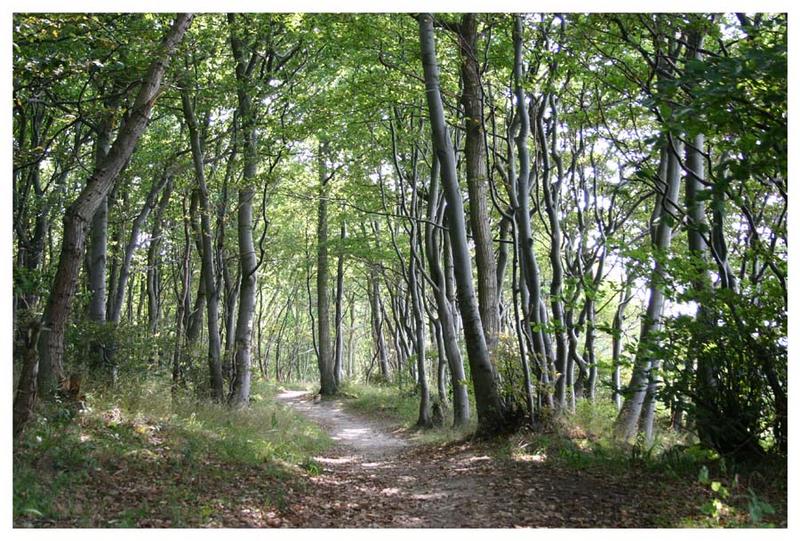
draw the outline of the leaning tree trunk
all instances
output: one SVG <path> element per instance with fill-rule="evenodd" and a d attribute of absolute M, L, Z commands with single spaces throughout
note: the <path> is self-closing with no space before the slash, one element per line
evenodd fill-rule
<path fill-rule="evenodd" d="M 455 276 L 458 287 L 458 295 L 463 321 L 465 338 L 478 415 L 478 432 L 482 434 L 496 433 L 506 429 L 506 416 L 499 396 L 494 368 L 491 362 L 472 281 L 472 265 L 466 235 L 463 204 L 457 176 L 455 158 L 445 120 L 439 84 L 439 71 L 436 59 L 432 14 L 420 14 L 418 18 L 420 39 L 428 108 L 433 134 L 434 147 L 442 168 L 442 179 L 447 206 L 449 232 L 455 267 Z"/>
<path fill-rule="evenodd" d="M 453 427 L 460 427 L 467 424 L 470 416 L 467 383 L 451 310 L 451 304 L 447 298 L 444 273 L 440 263 L 440 249 L 439 240 L 440 232 L 433 226 L 441 223 L 442 206 L 439 202 L 439 179 L 440 171 L 438 159 L 435 154 L 432 159 L 431 176 L 428 198 L 428 211 L 425 235 L 425 244 L 432 282 L 434 286 L 433 290 L 439 323 L 437 327 L 440 331 L 442 343 L 450 373 L 453 390 Z"/>
<path fill-rule="evenodd" d="M 633 365 L 632 375 L 627 390 L 627 395 L 615 425 L 615 431 L 620 438 L 629 439 L 636 436 L 642 411 L 648 391 L 654 385 L 658 363 L 652 351 L 652 336 L 660 329 L 662 313 L 665 299 L 663 290 L 664 276 L 664 264 L 658 256 L 650 278 L 650 291 L 646 311 L 642 318 L 639 342 Z M 664 138 L 658 180 L 659 190 L 663 194 L 656 197 L 661 201 L 656 205 L 659 210 L 654 230 L 653 247 L 656 252 L 663 254 L 669 250 L 672 236 L 672 216 L 678 208 L 676 204 L 680 182 L 680 166 L 669 142 Z"/>
<path fill-rule="evenodd" d="M 96 168 L 78 197 L 68 208 L 65 214 L 61 255 L 43 318 L 42 330 L 39 340 L 39 363 L 38 382 L 42 392 L 49 392 L 64 376 L 63 362 L 65 326 L 75 291 L 77 279 L 85 246 L 86 229 L 97 209 L 112 187 L 120 171 L 130 157 L 139 138 L 146 128 L 152 108 L 160 92 L 162 79 L 171 58 L 193 18 L 193 14 L 179 14 L 160 46 L 155 59 L 144 79 L 129 115 L 123 124 L 107 156 Z"/>

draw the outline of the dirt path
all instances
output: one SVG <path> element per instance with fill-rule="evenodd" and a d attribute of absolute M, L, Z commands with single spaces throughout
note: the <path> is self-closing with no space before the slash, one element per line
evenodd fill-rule
<path fill-rule="evenodd" d="M 371 420 L 344 411 L 340 401 L 314 401 L 302 392 L 286 391 L 277 398 L 323 426 L 337 443 L 324 456 L 314 457 L 322 466 L 322 473 L 309 477 L 310 488 L 301 499 L 290 506 L 284 519 L 286 524 L 295 527 L 640 527 L 671 525 L 669 519 L 688 516 L 696 511 L 696 494 L 689 494 L 689 484 L 674 480 L 642 479 L 640 471 L 603 473 L 557 467 L 543 458 L 524 461 L 496 458 L 485 445 L 470 443 L 457 443 L 441 446 L 414 445 Z"/>

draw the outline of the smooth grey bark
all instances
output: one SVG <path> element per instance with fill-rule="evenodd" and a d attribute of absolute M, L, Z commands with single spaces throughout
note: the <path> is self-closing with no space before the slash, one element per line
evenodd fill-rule
<path fill-rule="evenodd" d="M 147 257 L 147 285 L 148 307 L 148 327 L 151 334 L 155 335 L 158 331 L 162 311 L 161 300 L 162 285 L 161 280 L 161 270 L 159 264 L 159 254 L 162 244 L 162 232 L 164 224 L 164 213 L 169 203 L 173 191 L 174 177 L 170 175 L 154 214 Z"/>
<path fill-rule="evenodd" d="M 685 181 L 685 198 L 687 222 L 687 237 L 690 254 L 699 263 L 698 274 L 692 285 L 696 293 L 708 292 L 712 286 L 712 277 L 708 267 L 709 249 L 704 232 L 710 230 L 705 210 L 705 160 L 703 153 L 705 138 L 702 133 L 697 133 L 686 146 L 685 153 L 686 176 Z M 715 379 L 713 367 L 709 365 L 705 355 L 697 355 L 696 382 L 700 393 L 706 396 L 715 392 Z M 698 31 L 689 32 L 686 60 L 702 60 L 701 50 L 704 35 Z M 701 303 L 695 316 L 696 320 L 710 327 L 716 326 L 714 318 L 706 306 Z M 730 283 L 730 269 L 723 264 L 721 268 L 721 281 L 724 286 Z M 704 340 L 698 336 L 693 342 L 693 349 L 699 353 L 705 346 Z M 721 227 L 717 234 L 721 236 Z M 723 260 L 727 263 L 727 257 Z"/>
<path fill-rule="evenodd" d="M 456 283 L 455 279 L 453 258 L 450 237 L 448 234 L 444 234 L 442 244 L 446 297 L 450 305 L 450 312 L 453 319 L 453 326 L 457 334 L 461 334 L 462 328 L 461 314 L 460 314 L 456 297 Z M 447 213 L 444 213 L 442 224 L 445 229 L 448 227 L 447 218 Z"/>
<path fill-rule="evenodd" d="M 547 322 L 542 299 L 538 264 L 535 256 L 530 219 L 529 197 L 531 168 L 528 141 L 530 130 L 530 120 L 525 103 L 526 95 L 523 88 L 522 35 L 523 24 L 521 16 L 516 15 L 513 36 L 515 56 L 514 65 L 514 94 L 516 101 L 516 116 L 519 126 L 516 141 L 519 164 L 519 171 L 516 181 L 516 192 L 513 202 L 518 242 L 521 281 L 525 282 L 522 291 L 522 308 L 532 326 L 531 333 L 534 352 L 540 367 L 543 381 L 547 389 L 545 394 L 550 395 L 549 383 L 550 379 L 549 373 L 553 360 L 549 339 L 543 329 Z M 552 403 L 552 399 L 548 398 L 548 403 Z"/>
<path fill-rule="evenodd" d="M 453 392 L 453 427 L 466 426 L 470 416 L 467 383 L 452 314 L 452 306 L 447 297 L 445 284 L 446 280 L 440 262 L 440 231 L 433 224 L 440 224 L 443 216 L 444 206 L 440 201 L 439 182 L 440 169 L 438 159 L 434 153 L 431 170 L 431 177 L 428 195 L 428 209 L 425 233 L 425 246 L 433 288 L 433 292 L 438 318 L 437 326 L 450 373 Z"/>
<path fill-rule="evenodd" d="M 370 264 L 369 273 L 368 298 L 370 303 L 371 321 L 372 332 L 382 378 L 386 382 L 390 380 L 389 362 L 385 340 L 383 333 L 383 311 L 382 302 L 380 294 L 380 286 L 379 275 L 375 266 Z"/>
<path fill-rule="evenodd" d="M 106 321 L 106 272 L 108 225 L 108 199 L 106 195 L 101 201 L 92 219 L 90 231 L 90 245 L 88 258 L 87 275 L 90 297 L 88 309 L 88 316 L 91 321 L 102 322 Z M 110 149 L 113 126 L 113 119 L 112 115 L 107 115 L 100 127 L 97 137 L 95 156 L 95 165 L 99 165 L 108 154 Z"/>
<path fill-rule="evenodd" d="M 527 412 L 527 421 L 530 427 L 534 427 L 536 423 L 536 407 L 529 360 L 529 354 L 531 350 L 532 340 L 529 323 L 527 317 L 521 317 L 520 310 L 520 304 L 525 285 L 520 279 L 518 270 L 521 270 L 519 265 L 520 253 L 516 222 L 511 222 L 514 241 L 514 248 L 512 266 L 512 300 L 514 312 L 514 325 L 521 361 L 523 373 L 523 381 L 525 388 L 525 397 Z M 552 392 L 543 393 L 550 398 L 549 405 L 552 409 Z"/>
<path fill-rule="evenodd" d="M 611 332 L 612 336 L 612 363 L 613 367 L 612 380 L 612 396 L 618 413 L 622 408 L 623 400 L 623 391 L 621 381 L 622 351 L 623 335 L 626 309 L 629 303 L 632 298 L 631 293 L 632 282 L 629 275 L 622 279 L 625 285 L 621 290 L 619 301 L 612 322 Z"/>
<path fill-rule="evenodd" d="M 508 260 L 509 236 L 511 229 L 512 221 L 507 216 L 503 216 L 500 221 L 499 243 L 496 260 L 496 284 L 497 292 L 498 312 L 500 320 L 498 327 L 498 331 L 503 329 L 504 325 L 503 321 L 506 314 L 503 301 L 503 288 Z M 508 212 L 513 216 L 513 209 Z"/>
<path fill-rule="evenodd" d="M 88 308 L 88 319 L 96 323 L 104 323 L 107 318 L 106 309 L 107 305 L 106 276 L 108 236 L 108 214 L 109 194 L 102 199 L 92 219 L 89 235 L 90 236 L 86 272 L 90 296 Z M 107 156 L 110 150 L 115 112 L 118 100 L 105 103 L 109 110 L 104 116 L 98 128 L 95 152 L 95 166 L 99 165 Z M 103 340 L 95 340 L 91 345 L 91 364 L 95 366 L 105 365 L 110 352 Z"/>
<path fill-rule="evenodd" d="M 130 275 L 130 269 L 133 256 L 139 245 L 139 238 L 143 227 L 150 213 L 156 205 L 158 195 L 169 180 L 170 173 L 166 171 L 159 179 L 154 181 L 147 195 L 146 200 L 133 222 L 129 239 L 125 247 L 122 261 L 120 265 L 118 281 L 115 291 L 115 298 L 111 305 L 111 309 L 107 319 L 114 324 L 119 324 L 121 316 L 121 312 Z"/>
<path fill-rule="evenodd" d="M 42 393 L 51 391 L 56 382 L 64 378 L 63 359 L 65 326 L 75 291 L 77 279 L 85 246 L 86 229 L 95 212 L 114 184 L 120 171 L 129 159 L 139 138 L 146 128 L 152 108 L 160 92 L 163 77 L 172 56 L 192 21 L 193 14 L 179 14 L 160 45 L 138 92 L 130 113 L 122 125 L 108 155 L 95 169 L 78 197 L 68 208 L 65 214 L 62 246 L 58 266 L 44 314 L 42 329 L 39 339 L 39 359 L 38 384 Z M 24 388 L 22 380 L 19 387 Z"/>
<path fill-rule="evenodd" d="M 444 195 L 447 202 L 448 228 L 453 255 L 455 279 L 458 285 L 458 298 L 463 322 L 465 338 L 478 415 L 478 432 L 482 434 L 496 433 L 507 429 L 505 414 L 498 392 L 496 377 L 485 339 L 476 297 L 472 281 L 472 266 L 467 240 L 463 205 L 457 175 L 455 158 L 445 120 L 439 85 L 439 71 L 436 59 L 432 14 L 419 14 L 418 21 L 427 101 L 435 151 L 440 163 Z"/>
<path fill-rule="evenodd" d="M 212 237 L 210 222 L 210 209 L 208 188 L 205 181 L 204 160 L 204 154 L 197 122 L 187 83 L 181 90 L 181 98 L 184 116 L 188 127 L 195 175 L 197 183 L 197 192 L 200 217 L 201 256 L 203 287 L 205 294 L 205 299 L 208 330 L 208 360 L 210 391 L 212 399 L 217 402 L 222 402 L 224 398 L 223 378 L 222 374 L 221 361 L 219 326 L 219 294 L 215 281 L 214 259 Z"/>
<path fill-rule="evenodd" d="M 415 324 L 414 335 L 414 347 L 417 358 L 417 379 L 419 386 L 420 402 L 417 426 L 426 428 L 432 426 L 431 414 L 430 393 L 426 368 L 426 341 L 424 315 L 424 309 L 422 305 L 422 291 L 417 264 L 417 258 L 414 254 L 417 234 L 411 234 L 412 252 L 409 263 L 409 287 L 411 295 L 413 316 Z"/>
<path fill-rule="evenodd" d="M 243 44 L 234 31 L 234 15 L 229 13 L 230 38 L 232 50 L 236 65 L 238 112 L 243 134 L 243 149 L 244 163 L 243 180 L 238 192 L 238 206 L 237 219 L 240 272 L 239 301 L 236 326 L 234 352 L 234 362 L 235 372 L 231 387 L 230 403 L 235 406 L 246 406 L 249 402 L 251 379 L 251 357 L 252 321 L 255 305 L 257 263 L 253 238 L 252 202 L 254 197 L 254 184 L 256 180 L 258 160 L 255 112 L 249 87 L 250 81 L 250 72 Z"/>
<path fill-rule="evenodd" d="M 447 388 L 447 373 L 448 367 L 446 359 L 447 358 L 442 335 L 441 323 L 439 319 L 429 313 L 429 324 L 431 328 L 431 332 L 436 342 L 437 354 L 436 374 L 437 390 L 437 398 L 441 407 L 445 407 L 449 402 Z"/>
<path fill-rule="evenodd" d="M 178 389 L 182 383 L 182 370 L 183 348 L 188 341 L 183 332 L 184 326 L 187 320 L 186 312 L 189 308 L 189 300 L 191 284 L 191 248 L 192 240 L 190 220 L 186 212 L 185 195 L 183 206 L 184 214 L 183 224 L 184 238 L 184 248 L 182 257 L 180 298 L 176 308 L 176 322 L 175 341 L 172 359 L 172 382 L 171 389 L 173 397 L 176 397 Z"/>
<path fill-rule="evenodd" d="M 111 236 L 111 240 L 107 257 L 109 263 L 106 294 L 106 318 L 111 313 L 116 295 L 116 287 L 118 283 L 118 277 L 120 262 L 121 251 L 123 247 L 123 223 L 119 222 L 112 222 L 109 227 Z M 130 182 L 123 182 L 115 185 L 107 196 L 108 201 L 113 202 L 115 206 L 122 208 L 127 208 L 129 203 L 129 193 L 128 189 Z"/>
<path fill-rule="evenodd" d="M 542 170 L 541 181 L 545 206 L 545 210 L 550 228 L 550 238 L 549 257 L 551 269 L 550 300 L 552 314 L 553 334 L 555 338 L 556 348 L 554 363 L 559 374 L 556 380 L 556 402 L 562 410 L 567 406 L 567 390 L 572 379 L 572 370 L 568 365 L 567 327 L 564 312 L 563 289 L 564 273 L 561 255 L 562 243 L 561 221 L 559 215 L 561 204 L 560 192 L 563 181 L 563 167 L 557 151 L 557 127 L 558 119 L 554 95 L 548 94 L 546 98 L 550 105 L 551 123 L 549 146 L 541 115 L 535 115 L 538 124 L 537 135 L 541 149 Z M 552 168 L 549 154 L 551 154 L 556 166 L 556 181 L 551 183 Z M 545 108 L 545 101 L 543 97 L 541 107 Z M 574 405 L 574 391 L 570 401 Z"/>
<path fill-rule="evenodd" d="M 419 255 L 420 245 L 419 223 L 417 219 L 419 203 L 416 168 L 416 156 L 414 160 L 414 173 L 410 180 L 412 191 L 411 209 L 408 214 L 410 221 L 409 245 L 410 250 L 408 274 L 408 285 L 412 303 L 412 311 L 414 322 L 414 349 L 416 353 L 417 375 L 420 397 L 420 402 L 417 426 L 427 428 L 432 426 L 430 395 L 426 366 L 426 339 L 423 300 L 424 296 L 423 283 L 420 277 L 422 271 L 419 267 L 420 259 Z"/>
<path fill-rule="evenodd" d="M 238 226 L 239 254 L 241 273 L 240 292 L 237 317 L 234 352 L 234 361 L 235 373 L 231 388 L 230 403 L 235 406 L 246 406 L 249 402 L 251 379 L 251 355 L 252 321 L 255 305 L 256 275 L 257 265 L 252 233 L 252 201 L 254 192 L 252 188 L 241 187 L 239 191 Z M 255 163 L 253 163 L 251 178 L 245 172 L 245 181 L 252 180 L 255 175 Z"/>
<path fill-rule="evenodd" d="M 661 328 L 661 321 L 665 297 L 663 292 L 664 272 L 663 258 L 670 248 L 672 236 L 672 217 L 678 211 L 677 200 L 680 183 L 680 164 L 668 140 L 661 138 L 664 149 L 661 153 L 662 164 L 659 168 L 658 186 L 661 193 L 658 197 L 660 201 L 654 228 L 653 248 L 656 256 L 655 264 L 650 277 L 648 304 L 641 323 L 640 336 L 630 381 L 627 388 L 624 403 L 615 424 L 615 431 L 619 437 L 626 440 L 636 436 L 644 408 L 643 421 L 651 427 L 655 403 L 654 397 L 659 361 L 652 352 L 652 335 Z M 645 409 L 645 402 L 648 394 L 652 395 Z"/>

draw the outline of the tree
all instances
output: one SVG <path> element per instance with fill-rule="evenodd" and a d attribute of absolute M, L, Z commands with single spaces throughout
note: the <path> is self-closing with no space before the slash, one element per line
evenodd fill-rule
<path fill-rule="evenodd" d="M 426 87 L 426 94 L 435 151 L 440 163 L 443 189 L 447 205 L 448 227 L 455 265 L 455 275 L 458 286 L 459 305 L 463 320 L 471 376 L 474 388 L 480 433 L 489 434 L 506 429 L 505 415 L 498 393 L 494 370 L 491 364 L 472 282 L 472 268 L 467 242 L 463 207 L 456 172 L 456 166 L 449 135 L 445 123 L 439 85 L 438 65 L 436 58 L 432 14 L 420 14 L 418 18 L 420 40 Z"/>
<path fill-rule="evenodd" d="M 179 14 L 155 54 L 155 58 L 143 81 L 129 116 L 122 126 L 106 157 L 98 165 L 79 196 L 70 206 L 65 214 L 63 241 L 58 267 L 44 314 L 41 334 L 38 340 L 38 366 L 31 366 L 23 371 L 26 377 L 20 379 L 15 401 L 22 405 L 16 409 L 23 412 L 18 417 L 15 432 L 19 432 L 26 421 L 34 404 L 38 388 L 44 393 L 51 392 L 55 382 L 63 379 L 64 329 L 74 294 L 84 246 L 87 226 L 114 183 L 118 174 L 133 151 L 136 143 L 146 127 L 153 106 L 160 91 L 162 80 L 170 60 L 193 18 L 193 14 Z M 28 356 L 28 365 L 37 363 L 36 358 Z"/>

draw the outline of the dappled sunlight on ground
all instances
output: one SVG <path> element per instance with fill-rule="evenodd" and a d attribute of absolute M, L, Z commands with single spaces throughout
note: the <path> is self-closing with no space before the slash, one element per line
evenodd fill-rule
<path fill-rule="evenodd" d="M 322 425 L 331 435 L 337 445 L 316 459 L 323 467 L 319 473 L 311 475 L 308 480 L 312 487 L 300 502 L 290 505 L 286 518 L 288 526 L 299 527 L 643 527 L 675 525 L 661 519 L 665 505 L 679 508 L 674 516 L 687 516 L 696 510 L 687 483 L 672 483 L 669 487 L 653 480 L 643 484 L 635 471 L 609 475 L 559 467 L 547 462 L 547 455 L 542 452 L 505 457 L 495 456 L 491 446 L 464 441 L 447 444 L 414 444 L 391 433 L 375 421 L 343 411 L 339 402 L 313 400 L 297 392 L 279 398 Z M 675 493 L 685 489 L 685 497 L 675 502 Z"/>

